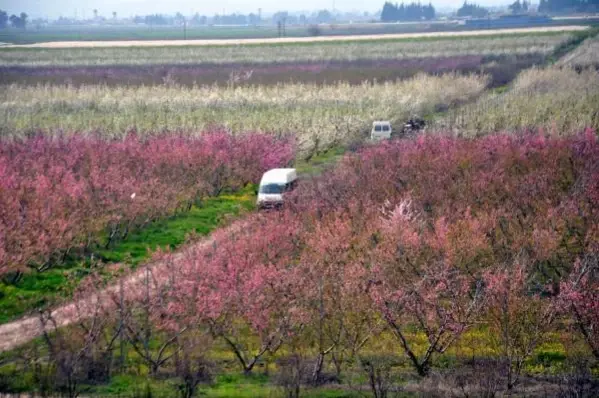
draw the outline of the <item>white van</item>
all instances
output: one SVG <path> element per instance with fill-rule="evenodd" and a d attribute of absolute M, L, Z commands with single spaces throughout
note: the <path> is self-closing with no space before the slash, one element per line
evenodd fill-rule
<path fill-rule="evenodd" d="M 375 141 L 385 139 L 390 139 L 392 132 L 391 123 L 388 121 L 374 121 L 371 132 L 371 140 Z"/>
<path fill-rule="evenodd" d="M 275 207 L 282 206 L 284 193 L 294 189 L 297 183 L 297 176 L 296 169 L 292 168 L 281 168 L 279 169 L 272 169 L 266 172 L 262 177 L 258 191 L 257 204 L 259 208 Z"/>

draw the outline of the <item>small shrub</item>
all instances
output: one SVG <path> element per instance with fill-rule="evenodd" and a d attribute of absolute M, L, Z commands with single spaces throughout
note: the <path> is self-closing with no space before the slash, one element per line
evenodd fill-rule
<path fill-rule="evenodd" d="M 581 357 L 573 357 L 568 360 L 566 364 L 566 372 L 561 377 L 559 381 L 559 397 L 564 398 L 589 398 L 599 396 L 599 380 L 592 373 L 590 367 L 591 364 L 589 360 Z"/>
<path fill-rule="evenodd" d="M 294 354 L 280 358 L 276 362 L 278 371 L 275 377 L 275 383 L 283 388 L 285 397 L 290 398 L 299 398 L 302 384 L 306 383 L 309 376 L 309 368 L 303 358 L 298 354 Z"/>
<path fill-rule="evenodd" d="M 362 371 L 366 376 L 370 390 L 375 398 L 385 398 L 390 397 L 392 392 L 398 391 L 397 383 L 397 377 L 394 373 L 393 369 L 399 365 L 397 358 L 393 356 L 364 356 L 359 359 L 359 365 Z"/>

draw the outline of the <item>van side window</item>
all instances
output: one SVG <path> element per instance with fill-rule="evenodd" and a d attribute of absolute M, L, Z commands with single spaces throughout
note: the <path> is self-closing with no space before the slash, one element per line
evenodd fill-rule
<path fill-rule="evenodd" d="M 294 180 L 294 181 L 287 183 L 285 187 L 285 191 L 291 191 L 296 188 L 297 184 L 297 180 Z"/>

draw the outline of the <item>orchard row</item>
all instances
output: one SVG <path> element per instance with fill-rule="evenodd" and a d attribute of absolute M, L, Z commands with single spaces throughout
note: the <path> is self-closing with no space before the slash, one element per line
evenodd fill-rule
<path fill-rule="evenodd" d="M 236 136 L 214 130 L 195 137 L 166 134 L 141 138 L 133 133 L 121 140 L 111 140 L 77 135 L 59 138 L 43 136 L 0 143 L 0 274 L 26 271 L 32 267 L 40 271 L 57 264 L 74 252 L 83 252 L 100 244 L 108 246 L 116 240 L 126 237 L 129 232 L 159 219 L 186 210 L 206 197 L 217 195 L 225 189 L 233 190 L 241 188 L 250 183 L 257 183 L 262 173 L 270 168 L 288 164 L 294 157 L 294 145 L 291 140 L 277 139 L 273 135 L 251 134 Z"/>

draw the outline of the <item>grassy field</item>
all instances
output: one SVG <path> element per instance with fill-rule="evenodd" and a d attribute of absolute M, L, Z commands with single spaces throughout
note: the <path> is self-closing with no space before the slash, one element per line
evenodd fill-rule
<path fill-rule="evenodd" d="M 310 37 L 290 37 L 252 38 L 240 37 L 232 39 L 159 40 L 118 40 L 96 41 L 72 41 L 44 42 L 29 44 L 14 44 L 4 43 L 4 47 L 11 48 L 83 48 L 106 47 L 154 47 L 159 45 L 166 46 L 210 46 L 264 44 L 314 43 L 349 41 L 363 41 L 397 39 L 419 39 L 443 37 L 448 38 L 455 38 L 467 36 L 493 36 L 499 34 L 523 34 L 548 32 L 583 31 L 587 29 L 590 21 L 579 25 L 557 23 L 552 26 L 542 26 L 487 29 L 472 29 L 468 27 L 461 27 L 450 30 L 440 30 L 436 29 L 423 31 L 395 33 L 353 34 L 336 34 L 314 35 Z M 394 24 L 382 24 L 386 25 L 396 25 Z"/>
<path fill-rule="evenodd" d="M 25 33 L 21 30 L 12 29 L 0 31 L 0 42 L 24 44 L 31 43 L 63 41 L 132 40 L 154 40 L 213 39 L 266 38 L 278 38 L 278 30 L 276 25 L 256 26 L 201 26 L 187 27 L 185 33 L 182 26 L 108 25 L 110 26 L 66 26 L 30 27 Z M 421 23 L 416 22 L 397 24 L 366 23 L 323 25 L 319 28 L 322 35 L 338 35 L 383 34 L 407 32 L 420 32 L 455 29 L 458 25 L 454 22 Z M 286 37 L 307 37 L 315 35 L 312 28 L 304 25 L 292 25 L 286 27 Z"/>
<path fill-rule="evenodd" d="M 248 64 L 252 65 L 259 64 L 338 61 L 344 61 L 441 57 L 464 55 L 511 55 L 535 53 L 550 54 L 556 46 L 570 39 L 571 33 L 559 31 L 555 32 L 531 32 L 510 34 L 497 31 L 487 35 L 464 35 L 458 40 L 449 37 L 401 38 L 356 41 L 348 40 L 332 42 L 256 44 L 246 45 L 196 46 L 166 47 L 157 43 L 151 47 L 141 47 L 121 48 L 117 47 L 36 49 L 32 48 L 0 48 L 0 66 L 78 66 L 153 65 Z"/>
<path fill-rule="evenodd" d="M 178 41 L 180 46 L 186 42 L 240 40 L 251 41 L 272 40 L 289 41 L 334 40 L 339 37 L 363 38 L 367 36 L 390 35 L 422 36 L 475 34 L 492 34 L 498 29 L 474 29 L 460 25 L 455 21 L 429 21 L 425 22 L 332 24 L 310 25 L 286 25 L 284 37 L 279 37 L 278 29 L 275 25 L 261 26 L 220 26 L 188 27 L 184 30 L 182 26 L 65 26 L 31 27 L 25 31 L 14 29 L 5 29 L 0 32 L 0 43 L 21 45 L 64 46 L 64 43 L 80 43 L 75 45 L 89 45 L 85 42 L 112 42 L 113 44 L 124 41 L 136 41 L 143 45 L 151 44 L 152 41 Z M 551 24 L 529 28 L 511 28 L 518 30 L 548 31 L 565 29 L 570 30 L 583 29 L 594 20 L 583 20 L 581 21 L 556 21 Z"/>

